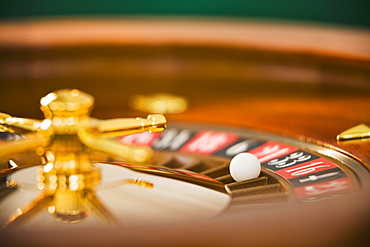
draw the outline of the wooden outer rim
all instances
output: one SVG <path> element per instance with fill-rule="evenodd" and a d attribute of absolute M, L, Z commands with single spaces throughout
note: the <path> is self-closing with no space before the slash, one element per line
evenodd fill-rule
<path fill-rule="evenodd" d="M 103 18 L 45 19 L 38 19 L 23 21 L 4 22 L 0 23 L 0 46 L 24 46 L 29 47 L 87 45 L 131 44 L 156 45 L 180 44 L 189 45 L 211 45 L 218 46 L 223 45 L 275 51 L 309 53 L 329 56 L 350 58 L 370 61 L 370 31 L 328 26 L 310 25 L 303 23 L 270 22 L 244 19 L 198 19 L 158 18 L 136 18 L 113 19 Z"/>
<path fill-rule="evenodd" d="M 220 19 L 140 18 L 113 19 L 104 18 L 46 19 L 6 22 L 0 23 L 0 47 L 28 47 L 32 48 L 45 47 L 68 47 L 88 45 L 123 45 L 164 46 L 173 45 L 196 46 L 231 47 L 251 49 L 270 52 L 301 54 L 312 54 L 334 58 L 360 60 L 366 63 L 370 61 L 370 31 L 320 26 L 310 26 L 305 24 L 291 23 L 275 23 L 252 20 Z M 236 126 L 241 126 L 240 116 L 240 110 L 248 113 L 248 118 L 245 117 L 243 127 L 251 127 L 259 130 L 286 135 L 292 133 L 299 138 L 309 138 L 315 142 L 322 141 L 345 151 L 349 154 L 354 155 L 369 168 L 370 152 L 367 147 L 367 143 L 349 142 L 337 143 L 335 135 L 357 123 L 355 120 L 368 123 L 368 117 L 363 114 L 364 109 L 368 109 L 368 101 L 364 96 L 360 96 L 350 93 L 343 98 L 340 96 L 327 99 L 319 95 L 313 99 L 308 92 L 297 104 L 297 100 L 273 99 L 263 96 L 250 102 L 247 98 L 235 98 L 234 94 L 228 98 L 224 95 L 216 100 L 211 111 L 208 102 L 202 100 L 188 112 L 174 117 L 174 120 L 185 121 L 192 120 L 196 122 L 213 123 Z M 294 117 L 306 105 L 305 110 L 306 114 L 303 118 L 299 113 L 296 118 L 290 118 L 288 126 L 287 121 L 274 119 L 269 115 L 277 116 L 281 114 L 287 116 L 285 108 L 290 107 Z M 332 116 L 319 124 L 315 121 L 324 116 Z M 238 105 L 239 111 L 229 111 L 234 105 Z M 304 78 L 308 82 L 309 76 L 299 74 L 299 78 Z M 283 71 L 279 66 L 278 73 L 291 73 L 292 71 Z M 342 116 L 347 121 L 338 121 L 338 116 Z M 323 104 L 330 104 L 330 107 L 323 108 Z M 198 94 L 199 99 L 203 98 L 202 92 Z M 341 115 L 346 111 L 346 119 Z M 355 114 L 349 113 L 357 109 Z M 221 120 L 218 115 L 224 116 Z M 335 108 L 337 113 L 332 113 Z M 343 106 L 339 110 L 338 105 Z"/>

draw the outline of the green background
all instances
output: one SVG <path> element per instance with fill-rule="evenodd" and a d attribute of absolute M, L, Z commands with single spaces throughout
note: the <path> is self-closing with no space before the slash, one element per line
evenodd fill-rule
<path fill-rule="evenodd" d="M 2 0 L 0 4 L 0 20 L 9 20 L 23 18 L 65 16 L 77 15 L 82 16 L 132 15 L 177 16 L 195 16 L 238 17 L 291 20 L 296 21 L 304 21 L 353 26 L 362 27 L 366 28 L 370 27 L 369 15 L 370 11 L 370 0 L 181 0 L 95 0 L 34 0 Z"/>

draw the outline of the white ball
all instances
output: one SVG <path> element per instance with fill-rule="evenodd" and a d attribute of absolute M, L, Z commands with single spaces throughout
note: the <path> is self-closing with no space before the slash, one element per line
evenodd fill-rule
<path fill-rule="evenodd" d="M 261 171 L 261 166 L 259 161 L 257 157 L 252 154 L 248 153 L 240 153 L 235 156 L 231 161 L 229 167 L 230 173 L 233 179 L 238 182 L 256 178 L 258 177 Z"/>

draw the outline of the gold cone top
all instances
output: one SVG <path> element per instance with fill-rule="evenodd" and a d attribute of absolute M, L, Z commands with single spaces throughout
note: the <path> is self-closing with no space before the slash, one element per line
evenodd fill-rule
<path fill-rule="evenodd" d="M 370 127 L 364 124 L 360 124 L 358 125 L 353 127 L 340 133 L 341 134 L 337 135 L 337 139 L 338 141 L 342 141 L 358 139 L 370 138 Z"/>
<path fill-rule="evenodd" d="M 56 134 L 75 134 L 83 121 L 90 117 L 89 116 L 94 104 L 94 99 L 92 96 L 80 91 L 77 89 L 63 89 L 50 93 L 42 98 L 40 102 L 42 110 L 46 119 L 51 119 L 54 130 Z"/>
<path fill-rule="evenodd" d="M 67 89 L 63 89 L 55 92 L 50 93 L 41 99 L 41 109 L 44 114 L 46 119 L 61 118 L 67 118 L 69 117 L 77 119 L 87 117 L 89 116 L 94 104 L 94 99 L 92 96 L 80 91 L 76 89 L 71 90 Z"/>
<path fill-rule="evenodd" d="M 91 109 L 94 104 L 94 98 L 90 95 L 76 89 L 61 89 L 63 90 L 58 90 L 47 95 L 40 100 L 41 107 L 49 109 L 54 112 L 67 112 L 84 110 Z"/>

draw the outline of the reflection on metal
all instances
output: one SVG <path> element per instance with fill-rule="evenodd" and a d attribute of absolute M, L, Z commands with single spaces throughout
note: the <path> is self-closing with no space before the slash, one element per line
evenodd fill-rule
<path fill-rule="evenodd" d="M 353 127 L 340 133 L 341 134 L 337 135 L 337 140 L 340 141 L 352 140 L 357 139 L 361 139 L 370 138 L 370 127 L 367 125 L 363 124 L 359 124 L 359 125 Z"/>
<path fill-rule="evenodd" d="M 173 114 L 180 113 L 186 111 L 188 104 L 188 100 L 184 97 L 172 94 L 164 93 L 156 93 L 158 94 L 144 95 L 134 95 L 130 98 L 129 103 L 131 108 L 137 110 L 145 112 L 151 112 L 163 114 Z"/>
<path fill-rule="evenodd" d="M 72 136 L 61 136 L 54 139 L 52 144 L 45 153 L 48 162 L 38 170 L 37 179 L 37 187 L 40 191 L 37 197 L 31 202 L 14 212 L 5 224 L 4 228 L 14 228 L 42 212 L 47 210 L 56 220 L 65 223 L 77 223 L 83 221 L 93 213 L 100 222 L 111 225 L 115 225 L 116 221 L 110 212 L 100 200 L 96 194 L 96 189 L 100 184 L 101 176 L 99 167 L 90 161 L 88 153 L 83 151 L 84 147 L 77 137 Z M 118 181 L 120 185 L 130 184 L 139 186 L 143 188 L 153 188 L 154 184 L 150 182 L 139 179 L 126 179 Z M 18 186 L 15 181 L 9 180 L 7 187 L 13 187 Z"/>
<path fill-rule="evenodd" d="M 84 220 L 93 212 L 101 222 L 110 223 L 115 221 L 112 215 L 100 201 L 96 195 L 95 190 L 100 182 L 100 169 L 90 161 L 89 148 L 101 150 L 122 158 L 125 162 L 142 163 L 149 162 L 153 151 L 148 147 L 142 147 L 126 146 L 115 141 L 113 137 L 139 133 L 146 131 L 153 132 L 163 131 L 166 127 L 166 118 L 161 115 L 149 115 L 148 118 L 101 120 L 93 119 L 89 117 L 94 101 L 93 97 L 76 89 L 72 90 L 61 90 L 49 94 L 41 99 L 41 109 L 45 116 L 44 120 L 37 120 L 13 117 L 4 113 L 0 113 L 0 130 L 20 134 L 25 137 L 15 141 L 3 143 L 1 148 L 0 159 L 7 160 L 10 167 L 1 167 L 1 172 L 6 175 L 22 168 L 22 164 L 17 164 L 9 157 L 27 151 L 33 151 L 39 155 L 44 156 L 46 160 L 44 166 L 39 169 L 37 177 L 37 188 L 39 192 L 38 196 L 25 206 L 16 210 L 10 217 L 4 227 L 12 228 L 33 217 L 46 209 L 59 221 L 66 223 L 75 223 Z M 125 179 L 120 184 L 132 184 L 147 188 L 153 188 L 154 184 L 138 179 Z M 16 181 L 8 179 L 7 188 L 14 188 L 18 186 Z"/>
<path fill-rule="evenodd" d="M 145 163 L 151 160 L 153 153 L 152 149 L 150 147 L 132 146 L 122 144 L 117 142 L 112 138 L 120 136 L 128 135 L 147 131 L 151 133 L 160 132 L 166 129 L 166 119 L 161 115 L 149 115 L 147 119 L 140 118 L 130 119 L 118 119 L 106 120 L 98 122 L 92 127 L 88 128 L 82 128 L 78 133 L 80 140 L 86 145 L 113 155 L 116 155 L 123 158 L 126 162 L 141 163 Z"/>

